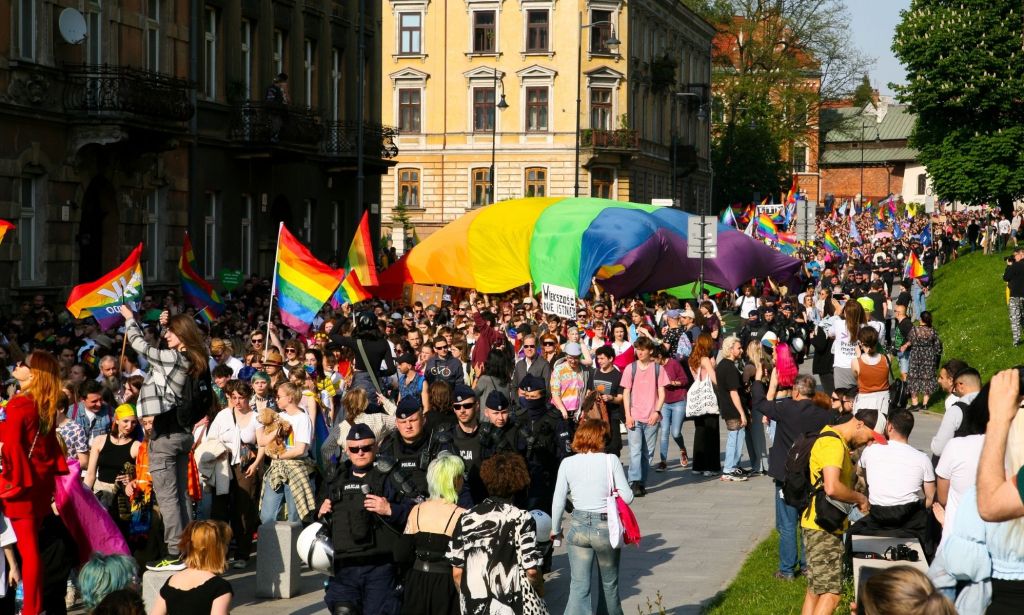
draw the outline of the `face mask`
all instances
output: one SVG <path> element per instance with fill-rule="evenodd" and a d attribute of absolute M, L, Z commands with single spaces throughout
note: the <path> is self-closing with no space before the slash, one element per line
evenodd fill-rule
<path fill-rule="evenodd" d="M 532 400 L 523 398 L 521 400 L 525 408 L 530 410 L 534 410 L 541 409 L 546 407 L 546 400 L 542 399 L 536 399 Z"/>

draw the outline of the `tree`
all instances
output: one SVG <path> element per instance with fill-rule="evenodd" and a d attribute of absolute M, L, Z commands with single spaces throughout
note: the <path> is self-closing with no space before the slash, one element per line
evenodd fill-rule
<path fill-rule="evenodd" d="M 683 0 L 718 29 L 712 60 L 712 77 L 716 100 L 724 125 L 717 127 L 716 147 L 745 148 L 746 144 L 733 138 L 749 129 L 735 129 L 738 124 L 753 124 L 770 133 L 770 141 L 777 143 L 780 151 L 771 158 L 778 159 L 811 131 L 831 129 L 819 123 L 821 102 L 848 96 L 872 62 L 851 45 L 849 34 L 850 21 L 843 0 Z M 724 151 L 712 157 L 725 163 L 749 160 L 742 151 Z M 721 176 L 742 176 L 741 170 L 715 167 L 716 184 Z M 762 191 L 772 193 L 790 186 L 784 172 L 777 184 Z M 745 201 L 751 195 L 736 195 Z"/>
<path fill-rule="evenodd" d="M 781 186 L 787 179 L 787 167 L 780 155 L 781 149 L 775 134 L 764 124 L 741 122 L 728 124 L 715 142 L 712 151 L 712 163 L 715 173 L 712 200 L 721 207 L 736 202 L 747 203 L 753 194 L 772 195 L 777 194 Z"/>
<path fill-rule="evenodd" d="M 909 104 L 918 119 L 909 143 L 920 150 L 919 160 L 925 164 L 939 197 L 974 204 L 996 201 L 1005 214 L 1011 215 L 1013 201 L 1024 194 L 1024 62 L 1021 43 L 1024 33 L 1020 0 L 996 0 L 961 3 L 957 6 L 941 0 L 913 0 L 909 9 L 902 12 L 892 48 L 907 70 L 907 85 L 892 85 L 901 101 Z"/>
<path fill-rule="evenodd" d="M 854 107 L 863 109 L 870 104 L 874 105 L 874 90 L 870 82 L 868 75 L 865 74 L 860 85 L 854 90 L 852 101 Z"/>

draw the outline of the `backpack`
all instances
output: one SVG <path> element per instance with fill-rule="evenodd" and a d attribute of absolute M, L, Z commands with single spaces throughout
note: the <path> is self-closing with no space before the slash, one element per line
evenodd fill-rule
<path fill-rule="evenodd" d="M 173 407 L 179 425 L 185 430 L 190 432 L 196 424 L 206 416 L 213 406 L 214 400 L 213 386 L 209 369 L 205 369 L 197 378 L 188 371 L 181 393 Z"/>
<path fill-rule="evenodd" d="M 658 381 L 660 376 L 660 364 L 655 360 L 653 361 L 654 369 L 654 383 L 655 401 L 657 398 Z M 638 361 L 633 361 L 631 364 L 631 386 L 635 385 L 635 380 L 638 368 Z"/>
<path fill-rule="evenodd" d="M 812 448 L 820 437 L 832 437 L 839 438 L 838 434 L 831 432 L 811 432 L 798 437 L 788 452 L 785 467 L 785 477 L 782 488 L 782 495 L 785 503 L 801 512 L 809 506 L 814 495 L 824 489 L 820 479 L 817 483 L 812 484 L 810 478 L 810 459 Z"/>

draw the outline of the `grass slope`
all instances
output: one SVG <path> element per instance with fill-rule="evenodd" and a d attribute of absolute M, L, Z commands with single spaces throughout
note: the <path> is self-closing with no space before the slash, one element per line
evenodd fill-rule
<path fill-rule="evenodd" d="M 964 360 L 979 371 L 985 382 L 998 371 L 1024 362 L 1024 349 L 1013 347 L 1009 324 L 1005 290 L 1006 286 L 1002 279 L 1005 263 L 1002 257 L 976 253 L 961 258 L 937 270 L 935 287 L 927 300 L 927 307 L 933 313 L 935 326 L 944 344 L 943 361 L 953 358 Z"/>
<path fill-rule="evenodd" d="M 773 575 L 777 569 L 778 535 L 774 530 L 770 537 L 755 547 L 748 557 L 736 578 L 728 587 L 709 602 L 703 612 L 707 615 L 792 615 L 801 611 L 807 584 L 801 576 L 794 581 L 783 581 L 775 579 Z M 847 587 L 836 614 L 849 615 L 849 604 L 852 599 L 851 587 Z"/>

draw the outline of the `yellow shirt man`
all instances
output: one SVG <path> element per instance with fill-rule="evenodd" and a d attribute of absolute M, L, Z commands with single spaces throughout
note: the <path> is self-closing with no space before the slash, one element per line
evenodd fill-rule
<path fill-rule="evenodd" d="M 825 426 L 821 433 L 831 433 L 836 437 L 824 436 L 819 438 L 812 447 L 809 463 L 811 485 L 823 480 L 822 475 L 824 467 L 835 467 L 840 469 L 840 481 L 848 487 L 853 488 L 855 476 L 855 470 L 850 455 L 850 451 L 845 440 L 837 431 L 830 426 Z M 803 513 L 801 523 L 801 528 L 823 531 L 816 522 L 815 504 L 813 498 L 811 503 Z M 838 535 L 843 533 L 848 525 L 848 520 L 843 522 L 843 527 L 834 533 Z M 824 497 L 824 493 L 820 493 L 814 497 Z"/>

